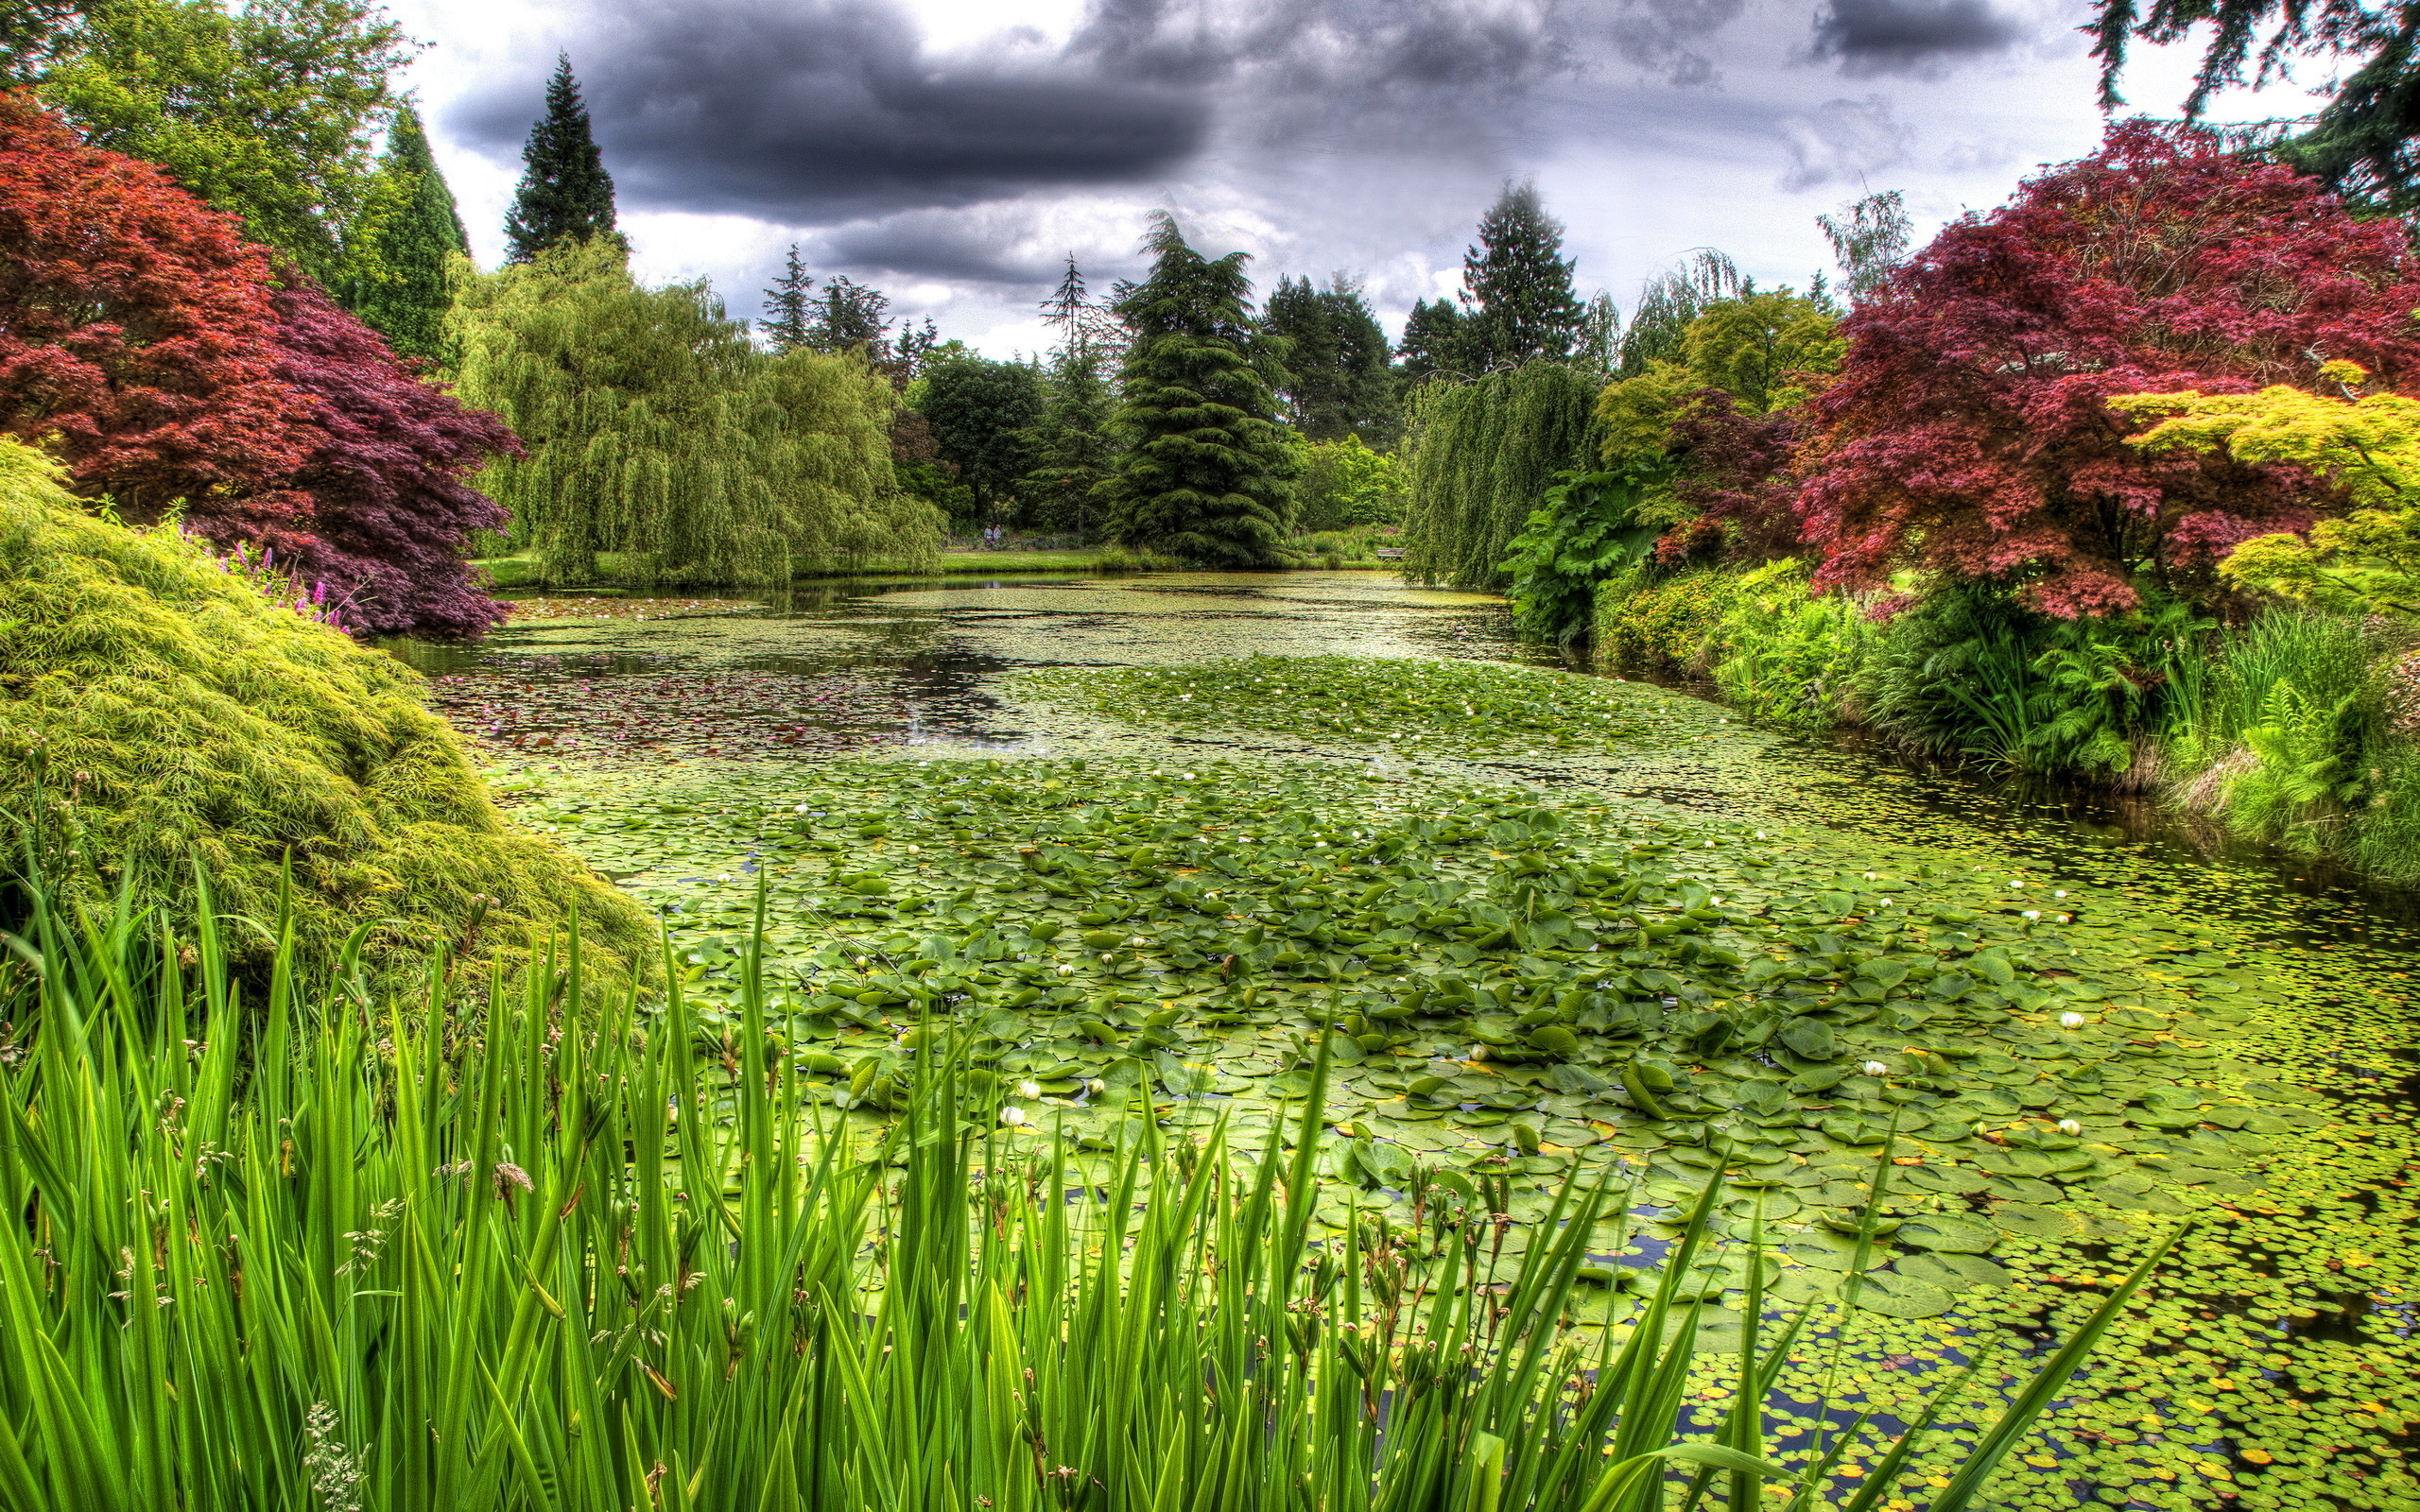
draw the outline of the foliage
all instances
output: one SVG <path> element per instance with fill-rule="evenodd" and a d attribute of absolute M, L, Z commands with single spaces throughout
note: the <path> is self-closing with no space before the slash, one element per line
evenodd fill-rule
<path fill-rule="evenodd" d="M 1643 285 L 1630 323 L 1622 335 L 1615 377 L 1633 378 L 1646 372 L 1654 362 L 1678 358 L 1689 325 L 1715 301 L 1738 298 L 1754 291 L 1753 281 L 1743 278 L 1731 258 L 1718 250 L 1707 249 L 1697 251 L 1680 267 L 1650 280 Z"/>
<path fill-rule="evenodd" d="M 2393 385 L 2420 374 L 2419 286 L 2407 232 L 2397 224 L 2358 221 L 2314 183 L 2276 165 L 2248 166 L 2207 133 L 2134 121 L 2114 126 L 2099 153 L 2031 179 L 2008 207 L 1953 224 L 1843 323 L 1851 346 L 1840 377 L 1810 401 L 1800 508 L 1805 538 L 1823 552 L 1818 585 L 1869 589 L 1901 567 L 2013 586 L 2030 605 L 2058 616 L 2121 613 L 2140 601 L 2142 577 L 2193 593 L 2216 559 L 2252 536 L 2306 527 L 2327 501 L 2300 468 L 2135 451 L 2109 400 L 2150 391 L 2248 392 L 2272 383 L 2312 380 L 2326 358 L 2358 360 Z"/>
<path fill-rule="evenodd" d="M 0 444 L 0 810 L 9 856 L 33 855 L 68 896 L 100 904 L 125 885 L 170 899 L 190 927 L 196 866 L 208 874 L 226 915 L 266 922 L 287 911 L 304 956 L 327 970 L 358 929 L 362 961 L 381 971 L 439 947 L 482 955 L 522 949 L 528 931 L 557 932 L 577 913 L 593 940 L 644 961 L 649 932 L 637 911 L 554 845 L 508 829 L 448 727 L 423 705 L 418 678 L 396 662 L 261 595 L 251 584 L 165 527 L 146 533 L 81 514 L 41 459 L 13 441 Z M 227 948 L 249 959 L 263 954 L 259 937 L 246 929 Z"/>
<path fill-rule="evenodd" d="M 1400 524 L 1408 502 L 1401 462 L 1397 454 L 1372 451 L 1354 434 L 1338 440 L 1298 442 L 1297 524 L 1308 532 Z"/>
<path fill-rule="evenodd" d="M 1867 615 L 1867 607 L 1841 593 L 1809 594 L 1807 567 L 1787 558 L 1743 574 L 1734 585 L 1718 630 L 1723 649 L 1712 668 L 1714 680 L 1728 704 L 1759 720 L 1806 728 L 1824 728 L 1859 718 L 1859 685 L 1873 649 L 1888 631 Z"/>
<path fill-rule="evenodd" d="M 1670 455 L 1683 473 L 1672 489 L 1674 502 L 1658 557 L 1674 561 L 1718 546 L 1735 559 L 1756 561 L 1793 556 L 1801 547 L 1794 504 L 1798 484 L 1789 468 L 1802 432 L 1800 412 L 1793 407 L 1761 415 L 1742 414 L 1725 390 L 1710 388 L 1698 390 L 1676 414 L 1667 433 Z"/>
<path fill-rule="evenodd" d="M 0 420 L 12 436 L 39 442 L 65 461 L 79 492 L 108 492 L 130 518 L 156 522 L 176 501 L 268 486 L 292 470 L 302 451 L 290 433 L 302 401 L 275 376 L 276 342 L 268 255 L 241 240 L 233 218 L 209 211 L 149 164 L 80 145 L 63 124 L 21 95 L 0 96 L 0 264 L 11 272 L 0 284 Z"/>
<path fill-rule="evenodd" d="M 1173 217 L 1157 212 L 1146 246 L 1155 255 L 1151 273 L 1118 301 L 1117 311 L 1134 335 L 1122 369 L 1115 431 L 1125 449 L 1101 490 L 1113 539 L 1124 545 L 1159 551 L 1199 566 L 1250 568 L 1276 566 L 1290 508 L 1292 462 L 1283 427 L 1276 422 L 1270 379 L 1256 357 L 1247 301 L 1246 253 L 1208 260 L 1186 244 Z"/>
<path fill-rule="evenodd" d="M 2323 366 L 2320 376 L 2339 386 L 2348 397 L 2337 398 L 2279 385 L 2250 394 L 2144 394 L 2117 396 L 2110 407 L 2138 421 L 2156 419 L 2159 422 L 2132 440 L 2149 453 L 2222 454 L 2242 463 L 2290 463 L 2344 490 L 2355 508 L 2344 518 L 2319 520 L 2305 538 L 2282 533 L 2245 540 L 2220 565 L 2221 576 L 2232 581 L 2338 612 L 2420 615 L 2420 402 L 2387 392 L 2353 396 L 2367 375 L 2355 364 L 2339 361 Z"/>
<path fill-rule="evenodd" d="M 868 362 L 880 365 L 890 360 L 888 297 L 877 289 L 857 283 L 842 274 L 826 279 L 823 294 L 809 305 L 813 312 L 806 328 L 806 346 L 826 353 L 858 352 Z"/>
<path fill-rule="evenodd" d="M 348 276 L 384 277 L 376 246 L 361 246 L 357 234 L 381 208 L 382 179 L 372 144 L 402 101 L 391 81 L 410 52 L 400 29 L 364 0 L 252 0 L 233 8 L 215 0 L 103 0 L 83 7 L 38 85 L 39 95 L 81 131 L 88 146 L 161 164 L 187 191 L 242 220 L 249 238 L 275 247 L 311 276 L 335 286 Z"/>
<path fill-rule="evenodd" d="M 821 1068 L 784 1057 L 760 973 L 719 1025 L 676 988 L 661 1016 L 589 992 L 579 954 L 477 1003 L 485 1035 L 459 1046 L 440 1010 L 362 1002 L 338 979 L 281 974 L 252 1012 L 269 1054 L 251 1060 L 216 930 L 200 932 L 192 969 L 143 926 L 86 937 L 47 911 L 35 937 L 58 970 L 11 980 L 10 1017 L 38 1027 L 23 1063 L 0 1070 L 0 1105 L 18 1134 L 0 1160 L 0 1194 L 24 1219 L 0 1229 L 0 1271 L 12 1279 L 0 1343 L 15 1365 L 0 1396 L 12 1503 L 193 1507 L 629 1507 L 663 1499 L 703 1510 L 754 1505 L 1065 1506 L 1067 1458 L 1102 1470 L 1085 1504 L 1138 1512 L 1181 1485 L 1239 1508 L 1452 1505 L 1570 1512 L 1649 1512 L 1668 1501 L 1668 1476 L 1693 1469 L 1720 1512 L 1827 1503 L 1938 1481 L 1942 1512 L 1968 1505 L 2173 1245 L 2155 1246 L 1961 1444 L 1934 1428 L 1938 1400 L 1894 1443 L 1859 1418 L 1811 1448 L 1766 1426 L 1784 1406 L 1765 1362 L 1804 1345 L 1799 1326 L 1769 1321 L 1769 1246 L 1727 1244 L 1723 1180 L 1704 1176 L 1666 1236 L 1672 1261 L 1644 1296 L 1610 1303 L 1592 1252 L 1642 1228 L 1608 1192 L 1566 1181 L 1546 1200 L 1537 1242 L 1511 1246 L 1512 1180 L 1420 1172 L 1420 1219 L 1321 1225 L 1321 1133 L 1336 1060 L 1317 1057 L 1301 1111 L 1278 1127 L 1160 1133 L 1146 1103 L 1123 1105 L 1116 1146 L 1098 1159 L 1022 1132 L 1028 1099 L 977 1057 L 987 1040 L 924 1032 L 878 1134 L 805 1101 Z M 1737 1366 L 1710 1359 L 1691 1280 L 1737 1257 L 1750 1274 Z M 1727 1406 L 1713 1435 L 1687 1433 L 1703 1397 Z M 701 1237 L 696 1192 L 722 1199 L 717 1228 Z M 149 1202 L 193 1242 L 162 1246 Z M 108 1110 L 89 1120 L 43 1116 L 58 1106 Z M 1879 1275 L 1850 1297 L 1899 1291 Z"/>
<path fill-rule="evenodd" d="M 2041 613 L 1981 585 L 1944 587 L 1894 619 L 1874 648 L 1862 679 L 1867 719 L 1876 730 L 1915 751 L 2030 771 L 2092 775 L 2129 782 L 2151 740 L 2175 727 L 2178 698 L 2190 696 L 2203 657 L 2202 625 L 2187 608 L 2171 600 L 2122 616 L 2066 619 Z"/>
<path fill-rule="evenodd" d="M 532 125 L 524 148 L 525 170 L 507 218 L 508 256 L 512 263 L 527 263 L 562 243 L 601 241 L 619 249 L 624 244 L 617 228 L 614 185 L 593 136 L 589 116 L 567 58 L 561 55 L 547 87 L 545 113 Z"/>
<path fill-rule="evenodd" d="M 1512 541 L 1503 569 L 1509 576 L 1515 627 L 1525 638 L 1568 644 L 1591 634 L 1597 584 L 1647 558 L 1658 533 L 1655 526 L 1639 521 L 1639 508 L 1666 480 L 1662 468 L 1651 464 L 1619 472 L 1568 472 L 1545 493 L 1545 507 L 1530 515 L 1522 533 Z"/>
<path fill-rule="evenodd" d="M 797 243 L 788 248 L 784 269 L 773 284 L 763 292 L 764 318 L 758 325 L 769 344 L 777 353 L 809 346 L 814 277 L 806 271 Z"/>
<path fill-rule="evenodd" d="M 942 458 L 958 469 L 958 476 L 972 489 L 979 510 L 1004 514 L 1021 480 L 1038 464 L 1033 430 L 1046 415 L 1042 378 L 1032 365 L 964 355 L 935 364 L 920 378 L 917 406 L 931 430 Z"/>
<path fill-rule="evenodd" d="M 1442 297 L 1434 301 L 1417 301 L 1409 310 L 1399 352 L 1401 379 L 1407 387 L 1418 385 L 1441 374 L 1466 377 L 1478 370 L 1469 340 L 1466 317 L 1454 302 Z"/>
<path fill-rule="evenodd" d="M 1597 387 L 1590 375 L 1562 364 L 1534 363 L 1464 382 L 1434 382 L 1414 390 L 1407 406 L 1409 428 L 1403 451 L 1409 503 L 1405 517 L 1406 572 L 1418 580 L 1476 589 L 1499 589 L 1508 579 L 1502 565 L 1512 543 L 1561 472 L 1588 467 L 1595 450 L 1590 417 Z"/>
<path fill-rule="evenodd" d="M 700 284 L 644 289 L 631 280 L 619 249 L 600 242 L 562 247 L 468 284 L 460 312 L 464 395 L 505 415 L 528 444 L 527 457 L 501 463 L 487 476 L 511 515 L 511 543 L 540 552 L 549 582 L 586 579 L 599 552 L 633 553 L 636 579 L 762 583 L 877 558 L 908 567 L 929 564 L 938 546 L 939 515 L 926 503 L 897 493 L 886 424 L 895 401 L 889 384 L 856 359 L 801 351 L 775 357 L 760 352 Z"/>
<path fill-rule="evenodd" d="M 1587 312 L 1572 291 L 1573 262 L 1562 257 L 1564 226 L 1546 214 L 1533 183 L 1508 184 L 1478 224 L 1478 244 L 1466 249 L 1461 298 L 1467 313 L 1462 335 L 1467 371 L 1476 374 L 1540 360 L 1559 362 L 1570 357 Z"/>
<path fill-rule="evenodd" d="M 1720 646 L 1720 630 L 1740 587 L 1739 574 L 1703 568 L 1661 576 L 1638 571 L 1609 577 L 1597 587 L 1592 639 L 1599 664 L 1651 671 L 1705 672 Z"/>
<path fill-rule="evenodd" d="M 493 505 L 465 485 L 466 475 L 515 443 L 503 426 L 416 379 L 368 329 L 302 280 L 273 291 L 267 257 L 236 240 L 232 223 L 167 184 L 158 168 L 76 145 L 67 130 L 21 98 L 0 102 L 0 257 L 16 269 L 0 352 L 0 411 L 11 431 L 61 457 L 78 492 L 107 496 L 127 519 L 149 524 L 176 510 L 189 529 L 227 549 L 243 541 L 272 550 L 279 569 L 308 592 L 324 583 L 355 631 L 477 634 L 498 616 L 460 558 L 470 532 L 501 524 Z"/>
<path fill-rule="evenodd" d="M 1080 334 L 1055 352 L 1044 379 L 1041 413 L 1028 437 L 1033 468 L 1016 488 L 1039 524 L 1089 536 L 1098 514 L 1098 491 L 1116 464 L 1117 445 L 1113 431 L 1115 405 L 1109 380 L 1110 352 Z"/>
<path fill-rule="evenodd" d="M 1845 276 L 1841 288 L 1852 303 L 1859 302 L 1881 291 L 1893 272 L 1906 260 L 1913 231 L 1900 190 L 1869 194 L 1844 207 L 1840 216 L 1817 215 L 1817 224 L 1834 251 L 1836 262 Z"/>
<path fill-rule="evenodd" d="M 370 249 L 358 260 L 369 268 L 348 279 L 342 286 L 345 305 L 383 336 L 395 352 L 446 369 L 456 356 L 447 337 L 446 324 L 470 245 L 455 200 L 431 152 L 417 112 L 406 103 L 396 111 L 380 167 L 382 214 L 370 219 L 361 238 Z"/>
<path fill-rule="evenodd" d="M 2094 55 L 2101 60 L 2100 95 L 2104 109 L 2123 104 L 2116 85 L 2134 40 L 2166 47 L 2200 36 L 2204 49 L 2184 109 L 2187 119 L 2198 119 L 2212 94 L 2247 83 L 2265 85 L 2287 78 L 2297 57 L 2317 58 L 2330 65 L 2325 103 L 2314 117 L 2256 132 L 2256 146 L 2314 177 L 2367 213 L 2405 215 L 2420 198 L 2420 94 L 2415 94 L 2415 43 L 2420 43 L 2420 15 L 2410 4 L 2367 5 L 2359 0 L 2095 0 Z"/>
<path fill-rule="evenodd" d="M 1386 338 L 1357 284 L 1339 276 L 1322 290 L 1305 280 L 1281 279 L 1268 300 L 1261 322 L 1262 334 L 1285 342 L 1280 358 L 1286 375 L 1278 389 L 1292 427 L 1314 441 L 1335 441 L 1350 436 L 1383 448 L 1391 444 L 1399 426 L 1399 403 Z"/>

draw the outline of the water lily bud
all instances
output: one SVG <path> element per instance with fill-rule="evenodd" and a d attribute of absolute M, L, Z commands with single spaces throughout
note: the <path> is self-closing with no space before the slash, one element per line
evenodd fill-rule
<path fill-rule="evenodd" d="M 1863 1063 L 1861 1070 L 1867 1075 L 1878 1076 L 1886 1074 L 1889 1069 L 1884 1062 L 1870 1060 Z"/>
<path fill-rule="evenodd" d="M 2043 914 L 2038 910 L 2028 910 L 2023 912 L 2021 916 L 2029 920 L 2039 920 Z"/>
<path fill-rule="evenodd" d="M 1021 1125 L 1027 1123 L 1027 1116 L 1022 1109 L 1011 1107 L 1002 1108 L 999 1117 L 1001 1124 L 1011 1126 Z"/>
<path fill-rule="evenodd" d="M 2083 1126 L 2079 1121 L 2072 1119 L 2063 1119 L 2058 1121 L 2056 1126 L 2061 1133 L 2072 1136 L 2077 1136 L 2083 1134 Z"/>
<path fill-rule="evenodd" d="M 1061 965 L 1057 970 L 1059 975 L 1065 976 L 1074 974 L 1074 968 L 1070 965 Z"/>
<path fill-rule="evenodd" d="M 2062 1027 L 2071 1029 L 2083 1026 L 2086 1021 L 2083 1015 L 2070 1011 L 2062 1013 L 2058 1019 Z"/>
<path fill-rule="evenodd" d="M 1035 1099 L 1041 1097 L 1042 1090 L 1037 1081 L 1028 1079 L 1019 1082 L 1014 1091 L 1018 1097 L 1026 1099 Z"/>
<path fill-rule="evenodd" d="M 1878 907 L 1888 907 L 1893 906 L 1893 899 L 1886 897 L 1878 900 Z"/>

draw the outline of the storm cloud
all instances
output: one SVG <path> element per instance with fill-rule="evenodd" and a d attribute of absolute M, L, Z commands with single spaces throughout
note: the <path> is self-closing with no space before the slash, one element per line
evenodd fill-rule
<path fill-rule="evenodd" d="M 2020 41 L 2024 31 L 2015 22 L 1996 12 L 1985 0 L 1830 0 L 1816 16 L 1811 51 L 1816 58 L 1834 60 L 1851 77 L 1892 75 L 1932 77 L 1955 62 L 2004 51 Z"/>

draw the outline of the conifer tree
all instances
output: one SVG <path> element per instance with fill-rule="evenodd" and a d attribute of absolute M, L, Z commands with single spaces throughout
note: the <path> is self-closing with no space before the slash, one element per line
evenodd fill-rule
<path fill-rule="evenodd" d="M 530 262 L 539 252 L 565 241 L 586 242 L 600 237 L 619 246 L 613 184 L 593 137 L 589 115 L 566 56 L 561 56 L 546 91 L 546 112 L 532 128 L 524 149 L 525 168 L 507 224 L 510 262 Z"/>
<path fill-rule="evenodd" d="M 1134 335 L 1123 365 L 1116 430 L 1126 449 L 1101 490 L 1113 539 L 1204 566 L 1252 568 L 1278 565 L 1291 504 L 1289 481 L 1295 465 L 1266 374 L 1254 358 L 1244 252 L 1208 260 L 1189 246 L 1172 216 L 1157 211 L 1145 247 L 1156 255 L 1150 275 L 1122 297 L 1116 309 Z"/>
<path fill-rule="evenodd" d="M 1118 453 L 1112 430 L 1114 412 L 1107 351 L 1081 336 L 1056 351 L 1045 381 L 1044 410 L 1028 443 L 1035 463 L 1021 488 L 1042 524 L 1087 535 L 1098 522 L 1100 506 L 1095 492 L 1109 476 Z"/>
<path fill-rule="evenodd" d="M 1573 262 L 1562 258 L 1564 226 L 1547 215 L 1533 184 L 1508 185 L 1478 226 L 1479 244 L 1465 252 L 1462 301 L 1468 311 L 1471 353 L 1476 372 L 1542 359 L 1559 360 L 1569 355 L 1582 331 L 1586 311 L 1573 292 Z"/>
<path fill-rule="evenodd" d="M 1400 380 L 1407 385 L 1417 385 L 1440 374 L 1468 375 L 1473 369 L 1469 346 L 1468 321 L 1453 301 L 1441 298 L 1433 301 L 1416 301 L 1408 318 L 1403 339 L 1398 351 Z"/>
<path fill-rule="evenodd" d="M 1264 332 L 1287 343 L 1281 359 L 1287 377 L 1280 387 L 1289 420 L 1304 436 L 1316 440 L 1338 439 L 1351 434 L 1383 446 L 1391 442 L 1396 425 L 1395 378 L 1388 367 L 1388 344 L 1357 284 L 1339 274 L 1322 290 L 1306 280 L 1282 278 L 1269 299 L 1261 324 Z"/>
<path fill-rule="evenodd" d="M 826 279 L 823 294 L 810 302 L 807 344 L 821 352 L 834 353 L 861 351 L 872 363 L 880 364 L 889 358 L 889 298 L 878 289 L 858 284 L 842 274 Z"/>
<path fill-rule="evenodd" d="M 382 334 L 398 354 L 424 359 L 441 368 L 452 365 L 452 350 L 445 326 L 457 287 L 458 260 L 469 255 L 468 238 L 455 199 L 434 158 L 416 110 L 407 104 L 397 112 L 381 166 L 385 205 L 369 236 L 371 255 L 360 260 L 375 272 L 347 281 L 344 302 L 359 318 Z"/>
<path fill-rule="evenodd" d="M 806 273 L 796 243 L 788 249 L 785 268 L 772 286 L 764 291 L 762 328 L 774 351 L 780 354 L 810 345 L 813 276 Z"/>

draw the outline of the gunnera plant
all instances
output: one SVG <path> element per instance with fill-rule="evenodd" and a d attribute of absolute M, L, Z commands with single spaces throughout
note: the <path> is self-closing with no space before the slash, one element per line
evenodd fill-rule
<path fill-rule="evenodd" d="M 70 899 L 111 900 L 128 889 L 190 920 L 197 868 L 210 876 L 218 912 L 272 923 L 284 906 L 304 957 L 326 962 L 353 945 L 372 971 L 440 948 L 477 956 L 520 951 L 531 935 L 559 934 L 576 915 L 590 940 L 626 960 L 642 960 L 651 933 L 641 910 L 557 845 L 509 827 L 452 730 L 424 705 L 417 673 L 268 596 L 171 527 L 142 531 L 85 512 L 37 451 L 0 439 L 0 873 L 36 866 Z M 24 900 L 0 893 L 0 929 L 16 930 Z M 231 946 L 265 950 L 268 932 L 229 929 Z"/>

